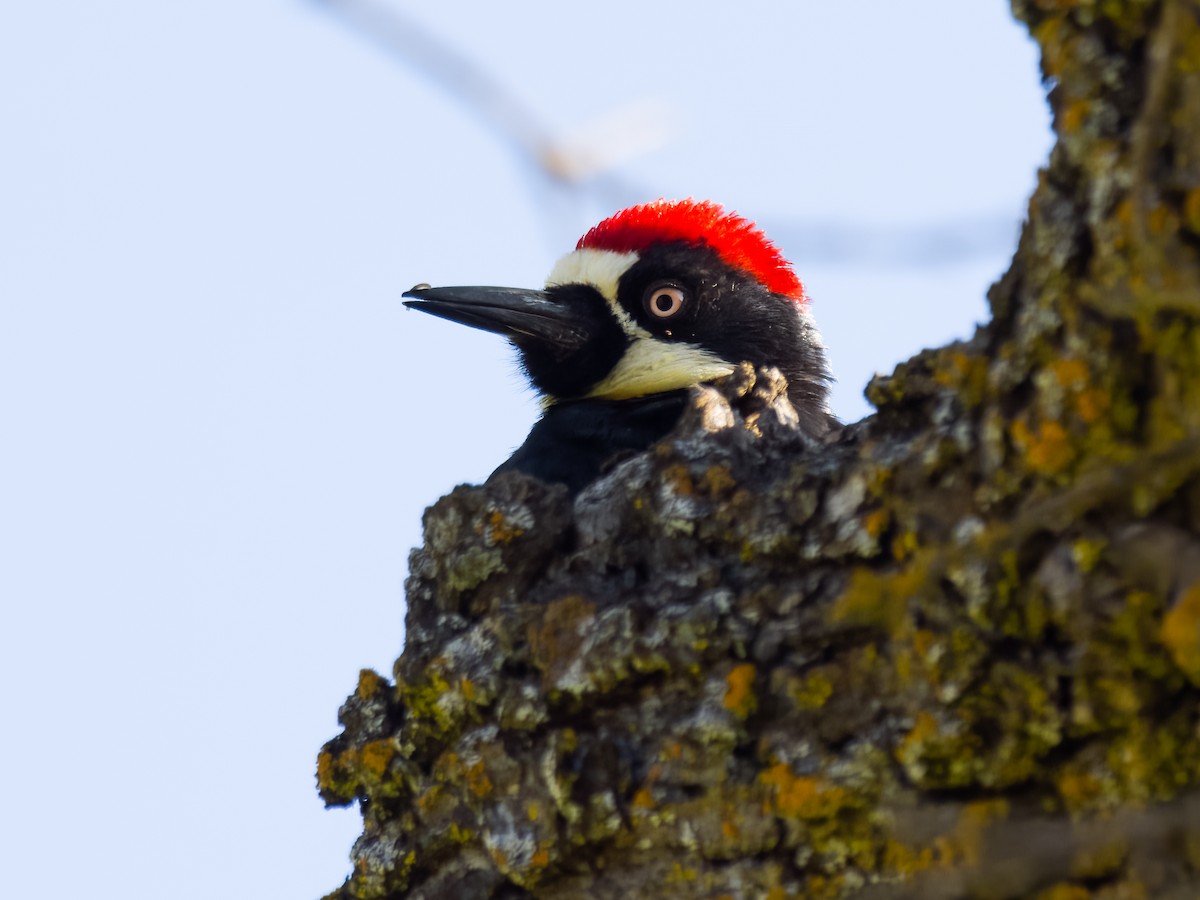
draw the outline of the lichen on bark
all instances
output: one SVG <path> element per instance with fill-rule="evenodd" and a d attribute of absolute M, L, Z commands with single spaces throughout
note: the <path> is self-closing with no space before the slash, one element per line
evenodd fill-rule
<path fill-rule="evenodd" d="M 970 340 L 920 354 L 867 388 L 878 414 L 817 445 L 794 430 L 778 374 L 744 367 L 722 384 L 695 389 L 682 424 L 659 446 L 618 466 L 577 498 L 516 474 L 455 491 L 426 511 L 424 545 L 410 559 L 407 643 L 390 680 L 366 671 L 340 713 L 345 730 L 320 752 L 318 784 L 327 804 L 361 803 L 364 822 L 350 879 L 330 898 L 987 897 L 1200 897 L 1200 402 L 1200 5 L 1182 0 L 1015 0 L 1014 8 L 1041 46 L 1058 142 L 1041 176 L 1011 269 L 990 293 L 993 319 Z"/>

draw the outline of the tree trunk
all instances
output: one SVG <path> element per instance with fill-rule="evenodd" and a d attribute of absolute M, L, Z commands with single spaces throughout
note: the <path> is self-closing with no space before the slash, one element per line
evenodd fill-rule
<path fill-rule="evenodd" d="M 868 388 L 879 413 L 817 447 L 791 429 L 778 375 L 745 367 L 721 385 L 697 389 L 682 425 L 653 451 L 622 464 L 575 500 L 520 475 L 453 491 L 425 514 L 425 546 L 412 554 L 407 635 L 393 683 L 367 671 L 340 713 L 346 730 L 321 751 L 317 779 L 327 804 L 362 803 L 365 830 L 353 849 L 354 874 L 331 898 L 1039 897 L 1049 899 L 1200 896 L 1200 440 L 1200 3 L 1182 0 L 1013 0 L 1042 49 L 1058 142 L 1040 179 L 1012 267 L 990 294 L 993 320 L 969 341 L 922 353 Z"/>

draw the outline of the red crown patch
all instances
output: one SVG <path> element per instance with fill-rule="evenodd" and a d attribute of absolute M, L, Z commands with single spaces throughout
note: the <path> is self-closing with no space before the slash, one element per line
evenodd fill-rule
<path fill-rule="evenodd" d="M 713 249 L 727 265 L 751 274 L 771 291 L 801 302 L 806 300 L 803 285 L 779 250 L 754 223 L 733 213 L 727 213 L 717 202 L 688 200 L 678 201 L 660 200 L 626 209 L 604 220 L 588 231 L 578 242 L 577 249 L 596 249 L 624 253 L 641 251 L 654 244 L 671 241 L 705 245 Z"/>

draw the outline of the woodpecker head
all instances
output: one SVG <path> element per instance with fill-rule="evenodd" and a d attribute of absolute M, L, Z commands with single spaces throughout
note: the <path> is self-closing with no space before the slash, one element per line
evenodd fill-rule
<path fill-rule="evenodd" d="M 830 421 L 826 401 L 830 378 L 820 337 L 808 314 L 803 286 L 777 248 L 752 223 L 710 202 L 662 200 L 626 209 L 594 226 L 553 268 L 542 291 L 488 287 L 415 288 L 405 294 L 408 307 L 506 336 L 518 348 L 526 375 L 548 403 L 580 399 L 630 400 L 681 389 L 729 374 L 740 361 L 779 368 L 788 380 L 790 397 L 804 423 L 822 432 Z"/>

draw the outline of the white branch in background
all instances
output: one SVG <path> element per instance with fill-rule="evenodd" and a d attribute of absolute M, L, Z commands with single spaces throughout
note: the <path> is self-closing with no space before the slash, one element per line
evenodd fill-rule
<path fill-rule="evenodd" d="M 647 98 L 628 103 L 565 134 L 555 136 L 528 104 L 475 61 L 422 27 L 415 19 L 378 0 L 307 0 L 430 79 L 516 151 L 523 164 L 556 194 L 614 209 L 655 198 L 663 192 L 647 190 L 621 177 L 617 171 L 637 158 L 668 145 L 682 131 L 675 113 L 664 101 Z M 1015 210 L 934 222 L 891 225 L 757 216 L 793 258 L 833 265 L 876 266 L 880 268 L 929 268 L 989 257 L 1008 257 L 1018 234 L 1023 211 Z"/>

